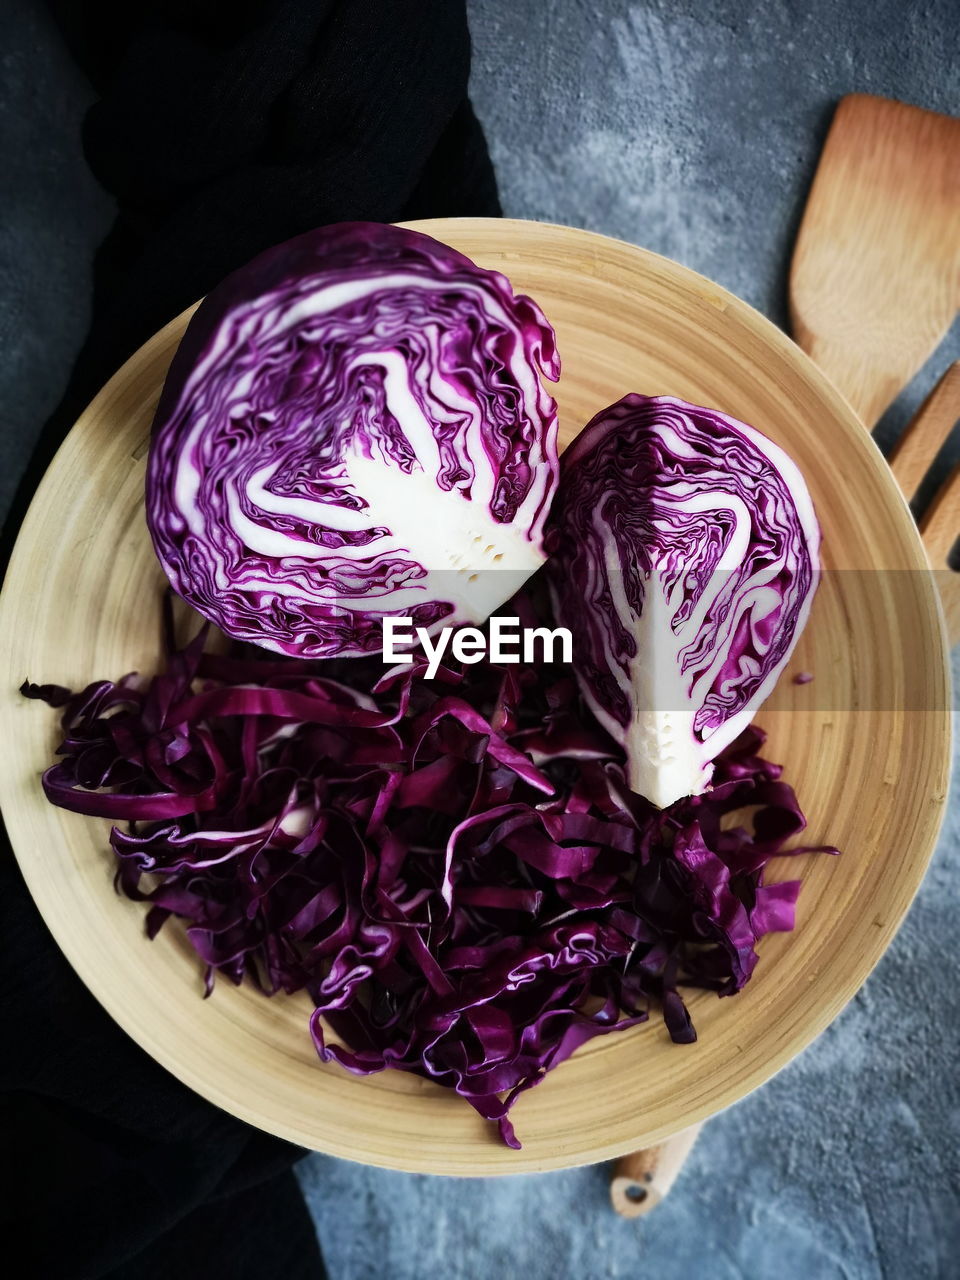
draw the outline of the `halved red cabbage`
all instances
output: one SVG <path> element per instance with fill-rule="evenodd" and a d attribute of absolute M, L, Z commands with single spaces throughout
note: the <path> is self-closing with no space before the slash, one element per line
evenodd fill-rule
<path fill-rule="evenodd" d="M 549 575 L 557 620 L 572 630 L 575 670 L 585 699 L 601 724 L 627 752 L 629 787 L 662 808 L 704 791 L 713 774 L 713 760 L 743 731 L 773 687 L 806 624 L 818 578 L 820 533 L 811 499 L 799 470 L 783 450 L 756 430 L 720 412 L 671 398 L 630 395 L 596 415 L 564 455 L 548 530 Z"/>
<path fill-rule="evenodd" d="M 421 627 L 482 622 L 543 563 L 542 528 L 557 480 L 556 408 L 538 375 L 559 376 L 553 331 L 532 299 L 514 295 L 507 279 L 425 235 L 382 224 L 346 223 L 313 231 L 264 253 L 212 290 L 192 319 L 170 369 L 154 423 L 146 483 L 147 518 L 156 551 L 173 588 L 195 609 L 230 635 L 282 653 L 307 657 L 362 654 L 380 648 L 384 615 L 410 616 Z"/>
<path fill-rule="evenodd" d="M 792 928 L 798 882 L 766 883 L 765 866 L 806 825 L 794 795 L 776 767 L 757 756 L 764 736 L 751 728 L 719 756 L 712 791 L 659 812 L 626 787 L 623 753 L 586 711 L 570 668 L 478 665 L 442 668 L 436 680 L 424 679 L 425 660 L 388 671 L 371 659 L 332 663 L 205 653 L 203 631 L 184 649 L 172 652 L 163 675 L 97 683 L 65 702 L 60 761 L 43 776 L 52 803 L 121 822 L 111 833 L 120 891 L 149 905 L 146 928 L 151 938 L 172 914 L 187 921 L 187 936 L 206 967 L 208 991 L 217 972 L 237 983 L 248 977 L 267 994 L 307 989 L 317 1009 L 310 1025 L 319 1054 L 361 1074 L 391 1067 L 415 1072 L 456 1090 L 517 1146 L 508 1113 L 515 1099 L 589 1038 L 636 1025 L 657 1005 L 674 1040 L 696 1039 L 678 987 L 684 983 L 732 995 L 751 977 L 763 933 Z M 26 685 L 23 693 L 63 706 L 67 690 Z M 527 622 L 538 621 L 528 598 L 510 605 Z M 732 814 L 748 807 L 753 817 L 732 826 Z"/>

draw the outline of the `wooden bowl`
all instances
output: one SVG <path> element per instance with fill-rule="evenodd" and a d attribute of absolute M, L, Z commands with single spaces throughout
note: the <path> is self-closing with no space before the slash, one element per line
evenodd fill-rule
<path fill-rule="evenodd" d="M 165 371 L 187 321 L 186 313 L 157 334 L 116 374 L 77 423 L 46 474 L 22 527 L 0 602 L 3 649 L 0 659 L 0 802 L 23 873 L 49 928 L 83 980 L 121 1026 L 172 1073 L 215 1104 L 272 1133 L 327 1153 L 400 1170 L 471 1175 L 542 1170 L 598 1161 L 657 1142 L 731 1104 L 770 1077 L 824 1029 L 861 985 L 892 937 L 922 878 L 944 811 L 949 759 L 948 681 L 938 604 L 913 522 L 881 456 L 846 405 L 800 349 L 744 303 L 689 270 L 635 247 L 583 231 L 520 221 L 446 220 L 414 224 L 509 277 L 538 300 L 556 328 L 564 370 L 558 393 L 564 443 L 598 410 L 630 390 L 671 394 L 726 411 L 758 427 L 790 451 L 808 480 L 823 528 L 826 572 L 801 646 L 759 721 L 770 730 L 769 756 L 784 762 L 810 820 L 810 839 L 840 845 L 843 857 L 809 856 L 782 867 L 805 880 L 795 933 L 765 938 L 755 977 L 735 1000 L 698 992 L 689 1001 L 700 1038 L 693 1046 L 673 1046 L 656 1017 L 645 1027 L 592 1041 L 519 1102 L 513 1116 L 524 1149 L 508 1151 L 465 1102 L 427 1081 L 392 1071 L 361 1079 L 318 1061 L 307 1032 L 308 1000 L 266 997 L 222 982 L 204 1002 L 199 964 L 176 926 L 147 942 L 142 908 L 114 894 L 106 824 L 52 808 L 38 782 L 57 741 L 56 715 L 16 694 L 23 679 L 72 685 L 158 666 L 161 575 L 146 534 L 142 496 L 147 435 Z M 794 685 L 789 672 L 814 671 L 812 684 Z"/>

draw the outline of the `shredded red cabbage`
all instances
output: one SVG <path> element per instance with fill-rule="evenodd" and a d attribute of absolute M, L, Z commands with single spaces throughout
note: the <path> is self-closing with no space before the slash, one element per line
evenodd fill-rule
<path fill-rule="evenodd" d="M 187 920 L 187 935 L 205 965 L 208 994 L 218 972 L 237 984 L 249 977 L 267 994 L 307 989 L 316 1007 L 310 1027 L 320 1057 L 363 1075 L 393 1066 L 451 1086 L 518 1147 L 508 1113 L 515 1099 L 590 1038 L 645 1022 L 652 1003 L 678 1043 L 697 1038 L 679 988 L 696 985 L 727 996 L 741 989 L 757 964 L 756 941 L 770 931 L 792 929 L 799 882 L 766 883 L 765 867 L 806 824 L 793 791 L 759 754 L 765 734 L 752 726 L 719 756 L 710 790 L 660 811 L 627 788 L 624 755 L 586 710 L 571 669 L 558 666 L 445 666 L 434 681 L 424 679 L 425 662 L 386 670 L 371 658 L 343 662 L 264 659 L 237 645 L 227 657 L 205 651 L 206 627 L 183 649 L 173 647 L 162 675 L 97 682 L 74 696 L 61 687 L 24 684 L 22 693 L 63 707 L 61 757 L 42 778 L 47 797 L 58 806 L 111 819 L 118 887 L 127 897 L 150 904 L 145 927 L 152 938 L 171 915 Z M 528 594 L 510 607 L 530 622 L 533 606 Z M 728 817 L 749 807 L 753 816 L 731 826 Z"/>

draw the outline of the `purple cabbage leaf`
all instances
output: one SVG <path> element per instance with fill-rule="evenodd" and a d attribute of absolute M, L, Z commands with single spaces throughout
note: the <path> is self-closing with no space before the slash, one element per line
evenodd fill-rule
<path fill-rule="evenodd" d="M 147 520 L 158 557 L 174 589 L 197 611 L 229 635 L 283 654 L 302 657 L 357 656 L 380 648 L 384 616 L 409 617 L 426 629 L 484 621 L 543 563 L 542 529 L 557 480 L 557 408 L 539 380 L 560 376 L 553 331 L 532 299 L 514 294 L 506 278 L 421 233 L 376 223 L 344 223 L 310 232 L 264 253 L 215 287 L 193 316 L 170 368 L 153 426 L 146 482 Z"/>
<path fill-rule="evenodd" d="M 547 530 L 548 570 L 557 620 L 571 630 L 576 673 L 584 698 L 599 722 L 626 752 L 629 787 L 662 808 L 703 791 L 711 781 L 714 759 L 742 733 L 775 685 L 807 621 L 819 575 L 819 529 L 809 493 L 797 467 L 779 447 L 756 430 L 724 414 L 669 398 L 631 394 L 597 414 L 563 456 L 560 483 Z"/>

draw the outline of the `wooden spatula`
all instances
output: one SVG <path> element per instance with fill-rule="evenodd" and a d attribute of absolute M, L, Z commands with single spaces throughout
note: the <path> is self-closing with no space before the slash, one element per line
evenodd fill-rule
<path fill-rule="evenodd" d="M 960 307 L 960 120 L 881 98 L 853 94 L 840 102 L 824 148 L 794 250 L 790 282 L 790 307 L 795 337 L 847 398 L 869 430 L 941 341 Z M 908 427 L 890 461 L 907 499 L 912 500 L 937 452 L 960 415 L 960 374 L 952 367 Z M 951 643 L 960 641 L 960 574 L 951 573 L 947 559 L 960 530 L 960 477 L 954 472 L 919 521 L 941 594 Z"/>
<path fill-rule="evenodd" d="M 858 94 L 846 97 L 839 104 L 817 170 L 794 251 L 790 282 L 790 308 L 794 337 L 838 387 L 870 429 L 943 338 L 960 305 L 960 120 L 881 98 Z"/>

